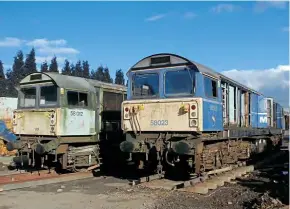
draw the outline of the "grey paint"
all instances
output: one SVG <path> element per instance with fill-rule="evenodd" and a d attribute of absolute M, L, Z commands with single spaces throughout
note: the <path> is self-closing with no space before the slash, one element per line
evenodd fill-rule
<path fill-rule="evenodd" d="M 125 86 L 114 84 L 107 83 L 95 80 L 78 77 L 72 76 L 64 75 L 57 73 L 50 72 L 46 73 L 36 72 L 38 73 L 33 73 L 27 76 L 23 79 L 20 81 L 20 85 L 37 82 L 44 81 L 53 81 L 58 86 L 61 88 L 69 89 L 73 89 L 86 91 L 96 93 L 95 88 L 95 87 L 99 87 L 107 89 L 111 89 L 117 91 L 125 92 L 128 90 Z M 35 75 L 38 74 L 42 74 L 42 80 L 36 80 L 30 81 L 30 75 Z"/>

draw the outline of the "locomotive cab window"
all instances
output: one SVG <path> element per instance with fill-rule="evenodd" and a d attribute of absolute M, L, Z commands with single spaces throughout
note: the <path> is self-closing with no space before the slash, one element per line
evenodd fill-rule
<path fill-rule="evenodd" d="M 204 77 L 204 84 L 205 94 L 207 97 L 216 98 L 217 96 L 217 81 L 212 79 L 208 77 Z"/>
<path fill-rule="evenodd" d="M 57 90 L 58 90 L 57 86 L 53 85 L 49 85 L 51 86 L 44 86 L 40 87 L 40 106 L 53 106 L 57 104 L 57 95 L 58 97 Z"/>
<path fill-rule="evenodd" d="M 67 94 L 67 101 L 69 106 L 83 107 L 87 107 L 88 105 L 88 94 L 86 93 L 77 92 L 73 91 L 68 91 Z"/>
<path fill-rule="evenodd" d="M 159 75 L 156 73 L 149 73 L 147 74 L 136 74 L 133 76 L 132 83 L 133 84 L 132 87 L 133 96 L 136 97 L 153 97 L 158 95 L 159 93 Z"/>
<path fill-rule="evenodd" d="M 167 71 L 165 74 L 165 95 L 168 96 L 182 96 L 193 95 L 194 93 L 195 77 L 194 70 L 185 68 L 186 69 L 182 69 L 173 71 Z"/>
<path fill-rule="evenodd" d="M 22 107 L 26 107 L 24 108 L 31 107 L 35 107 L 36 105 L 36 87 L 25 87 L 20 89 L 19 98 L 19 106 Z"/>

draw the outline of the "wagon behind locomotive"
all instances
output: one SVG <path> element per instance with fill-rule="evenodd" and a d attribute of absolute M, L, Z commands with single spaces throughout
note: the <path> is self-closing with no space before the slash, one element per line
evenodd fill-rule
<path fill-rule="evenodd" d="M 282 131 L 284 127 L 283 116 L 283 108 L 273 98 L 269 98 L 256 91 L 225 76 L 216 72 L 205 66 L 174 54 L 157 54 L 145 58 L 136 63 L 127 74 L 129 80 L 128 87 L 128 99 L 122 103 L 122 128 L 126 134 L 126 140 L 120 144 L 120 149 L 124 152 L 131 153 L 133 161 L 141 168 L 154 169 L 160 174 L 165 167 L 170 168 L 176 167 L 185 168 L 186 172 L 200 173 L 248 159 L 252 153 L 263 151 L 267 144 L 277 143 L 281 138 Z"/>
<path fill-rule="evenodd" d="M 120 113 L 121 103 L 126 97 L 126 87 L 120 85 L 110 84 L 94 80 L 64 75 L 48 72 L 50 73 L 34 73 L 27 76 L 20 82 L 18 89 L 19 93 L 18 102 L 18 108 L 14 111 L 13 120 L 13 128 L 14 132 L 19 138 L 18 142 L 6 144 L 9 150 L 18 149 L 19 156 L 14 159 L 15 163 L 27 163 L 30 165 L 51 165 L 58 162 L 62 169 L 70 169 L 75 170 L 82 167 L 97 165 L 101 163 L 99 141 L 109 140 L 114 143 L 118 144 L 122 134 L 120 127 Z"/>

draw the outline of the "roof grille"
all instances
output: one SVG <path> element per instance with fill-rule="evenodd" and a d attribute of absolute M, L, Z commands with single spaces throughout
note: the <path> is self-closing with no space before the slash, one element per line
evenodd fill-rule
<path fill-rule="evenodd" d="M 31 81 L 34 80 L 41 80 L 42 78 L 42 74 L 33 74 L 35 75 L 30 75 L 30 79 Z"/>
<path fill-rule="evenodd" d="M 151 65 L 158 65 L 162 64 L 162 65 L 166 64 L 170 64 L 171 63 L 170 56 L 162 56 L 160 57 L 152 57 L 151 60 Z"/>

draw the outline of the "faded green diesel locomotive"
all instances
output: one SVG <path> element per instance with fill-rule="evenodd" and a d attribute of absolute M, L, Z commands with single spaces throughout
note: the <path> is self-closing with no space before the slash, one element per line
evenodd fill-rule
<path fill-rule="evenodd" d="M 39 72 L 28 75 L 22 80 L 17 88 L 19 93 L 18 100 L 18 106 L 13 115 L 13 130 L 19 139 L 15 142 L 11 142 L 7 144 L 8 151 L 18 149 L 18 155 L 14 159 L 14 163 L 23 165 L 34 166 L 60 166 L 61 169 L 67 169 L 75 171 L 81 168 L 90 167 L 99 167 L 104 159 L 100 150 L 104 150 L 108 160 L 110 152 L 106 151 L 109 145 L 112 154 L 115 146 L 118 151 L 118 146 L 122 139 L 122 131 L 120 126 L 121 116 L 121 104 L 126 97 L 127 90 L 125 86 L 106 83 L 94 80 L 78 77 L 63 75 L 56 73 L 41 73 Z"/>

